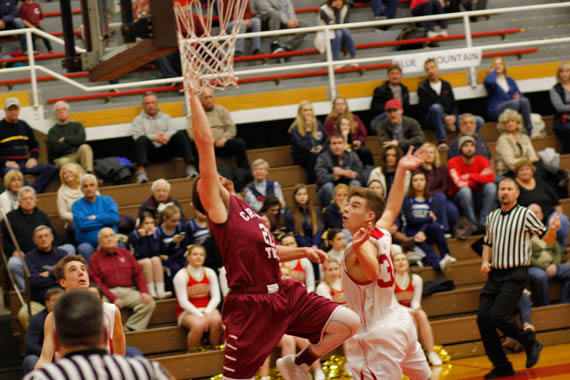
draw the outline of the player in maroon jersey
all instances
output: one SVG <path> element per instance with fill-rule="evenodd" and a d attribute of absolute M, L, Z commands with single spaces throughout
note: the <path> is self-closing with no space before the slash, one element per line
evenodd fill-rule
<path fill-rule="evenodd" d="M 305 247 L 294 248 L 276 245 L 270 230 L 262 219 L 247 204 L 228 191 L 223 185 L 224 179 L 219 176 L 216 167 L 214 146 L 221 143 L 213 138 L 208 120 L 196 94 L 190 97 L 193 132 L 199 155 L 200 176 L 194 185 L 192 197 L 194 207 L 208 216 L 210 226 L 223 258 L 230 292 L 224 301 L 223 310 L 223 322 L 226 327 L 227 338 L 223 370 L 224 379 L 251 379 L 285 333 L 309 339 L 312 344 L 295 356 L 289 355 L 278 360 L 277 366 L 285 380 L 302 380 L 310 377 L 309 366 L 322 355 L 339 345 L 352 336 L 360 326 L 359 320 L 355 313 L 348 309 L 313 293 L 307 293 L 303 284 L 297 281 L 280 279 L 279 261 L 306 257 L 317 263 L 326 263 L 327 255 L 321 250 Z"/>

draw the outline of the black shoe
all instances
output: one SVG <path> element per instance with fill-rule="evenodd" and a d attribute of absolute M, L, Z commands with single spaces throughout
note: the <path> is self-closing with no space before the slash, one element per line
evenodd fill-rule
<path fill-rule="evenodd" d="M 504 377 L 512 376 L 516 373 L 515 372 L 511 366 L 507 367 L 499 368 L 495 368 L 486 374 L 485 374 L 484 378 L 487 379 L 501 378 Z"/>
<path fill-rule="evenodd" d="M 273 53 L 278 49 L 281 48 L 282 50 L 282 48 L 278 41 L 272 41 L 270 45 L 270 52 Z"/>
<path fill-rule="evenodd" d="M 539 360 L 540 358 L 540 354 L 544 344 L 538 341 L 535 341 L 535 342 L 530 348 L 526 349 L 527 360 L 526 361 L 526 368 L 530 368 L 534 366 Z"/>
<path fill-rule="evenodd" d="M 252 51 L 251 55 L 259 55 L 263 53 L 258 49 L 256 49 Z"/>

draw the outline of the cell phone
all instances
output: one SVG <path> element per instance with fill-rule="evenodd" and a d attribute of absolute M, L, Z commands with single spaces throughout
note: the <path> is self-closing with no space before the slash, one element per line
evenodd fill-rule
<path fill-rule="evenodd" d="M 181 232 L 180 234 L 179 232 L 179 235 L 184 236 L 187 234 L 185 232 Z"/>

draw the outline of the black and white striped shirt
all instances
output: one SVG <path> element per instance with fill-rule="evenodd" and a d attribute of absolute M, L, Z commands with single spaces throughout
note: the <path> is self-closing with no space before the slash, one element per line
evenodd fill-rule
<path fill-rule="evenodd" d="M 547 227 L 527 208 L 517 204 L 511 210 L 504 212 L 500 208 L 493 211 L 487 216 L 487 228 L 484 243 L 492 247 L 492 259 L 491 263 L 495 269 L 507 269 L 522 266 L 529 266 L 531 263 L 531 240 L 533 233 L 541 237 L 547 232 Z"/>
<path fill-rule="evenodd" d="M 120 355 L 110 355 L 105 351 L 97 349 L 72 353 L 68 355 L 64 358 L 54 363 L 45 366 L 28 374 L 23 380 L 73 380 L 73 379 L 94 380 L 169 380 L 170 376 L 166 370 L 157 362 L 152 362 L 147 359 L 142 357 L 130 358 L 126 358 Z"/>

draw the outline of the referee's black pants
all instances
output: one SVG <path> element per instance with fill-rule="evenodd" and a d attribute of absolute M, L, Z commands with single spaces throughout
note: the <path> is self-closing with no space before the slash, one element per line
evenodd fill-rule
<path fill-rule="evenodd" d="M 488 279 L 481 293 L 477 321 L 480 333 L 487 355 L 496 368 L 508 368 L 512 367 L 503 350 L 497 329 L 501 330 L 505 335 L 518 341 L 526 348 L 530 348 L 535 341 L 535 332 L 527 332 L 513 319 L 513 315 L 517 309 L 524 288 L 528 282 L 528 266 L 501 270 L 493 270 L 488 274 Z"/>

